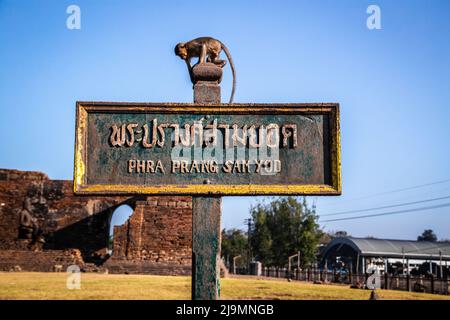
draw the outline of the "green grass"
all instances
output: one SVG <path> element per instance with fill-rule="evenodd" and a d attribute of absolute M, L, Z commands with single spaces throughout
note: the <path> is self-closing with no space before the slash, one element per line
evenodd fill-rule
<path fill-rule="evenodd" d="M 67 273 L 24 273 L 0 273 L 0 299 L 190 299 L 190 277 L 185 277 L 138 275 L 112 275 L 88 273 L 81 274 L 81 290 L 70 290 L 66 288 Z M 316 285 L 311 283 L 280 280 L 260 280 L 252 278 L 229 278 L 221 280 L 221 299 L 296 299 L 300 300 L 315 299 L 368 299 L 371 291 L 365 290 L 351 289 L 347 286 L 333 285 Z M 436 295 L 386 290 L 379 290 L 378 295 L 383 299 L 445 299 L 450 300 L 449 296 Z"/>

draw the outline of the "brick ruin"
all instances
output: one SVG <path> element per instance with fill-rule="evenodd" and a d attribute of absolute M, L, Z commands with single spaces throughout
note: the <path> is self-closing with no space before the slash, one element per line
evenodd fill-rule
<path fill-rule="evenodd" d="M 113 273 L 189 274 L 191 270 L 192 213 L 192 198 L 187 196 L 155 197 L 142 197 L 138 198 L 122 197 L 74 196 L 71 181 L 59 180 L 50 180 L 44 173 L 34 172 L 0 169 L 0 271 L 22 270 L 27 271 L 64 271 L 69 265 L 76 264 L 84 271 L 107 271 Z M 110 251 L 109 231 L 112 216 L 116 208 L 126 203 L 133 209 L 133 213 L 123 225 L 114 227 L 112 255 Z"/>

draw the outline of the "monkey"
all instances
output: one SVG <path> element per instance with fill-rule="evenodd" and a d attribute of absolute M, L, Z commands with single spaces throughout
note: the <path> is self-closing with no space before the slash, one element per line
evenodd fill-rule
<path fill-rule="evenodd" d="M 175 48 L 175 54 L 185 61 L 192 81 L 192 71 L 191 60 L 194 56 L 199 58 L 197 64 L 208 62 L 212 63 L 222 68 L 226 65 L 226 60 L 220 60 L 219 58 L 221 50 L 224 51 L 230 63 L 233 77 L 232 90 L 229 103 L 233 102 L 236 84 L 236 77 L 234 64 L 230 53 L 227 47 L 219 40 L 209 37 L 200 37 L 184 43 L 182 42 L 177 44 Z"/>

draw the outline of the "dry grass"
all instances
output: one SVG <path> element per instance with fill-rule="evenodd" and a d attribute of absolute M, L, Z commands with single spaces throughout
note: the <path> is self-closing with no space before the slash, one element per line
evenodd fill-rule
<path fill-rule="evenodd" d="M 23 273 L 0 273 L 0 299 L 190 299 L 190 277 L 157 276 L 143 275 L 127 275 L 81 274 L 81 290 L 67 290 L 66 285 L 66 273 Z M 347 286 L 329 285 L 315 285 L 310 283 L 237 278 L 230 278 L 221 280 L 221 299 L 296 299 L 300 300 L 317 299 L 349 299 L 356 300 L 361 299 L 365 300 L 369 298 L 370 292 L 366 290 L 351 289 Z M 379 290 L 379 296 L 383 299 L 400 299 L 404 300 L 421 299 L 445 299 L 450 300 L 450 296 L 445 296 L 385 290 Z"/>

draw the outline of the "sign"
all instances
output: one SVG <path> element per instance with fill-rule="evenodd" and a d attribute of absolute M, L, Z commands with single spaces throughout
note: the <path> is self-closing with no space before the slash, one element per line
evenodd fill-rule
<path fill-rule="evenodd" d="M 76 194 L 90 194 L 111 195 L 122 194 L 249 195 L 339 195 L 341 191 L 339 105 L 334 103 L 314 104 L 202 104 L 77 102 L 74 190 Z"/>

